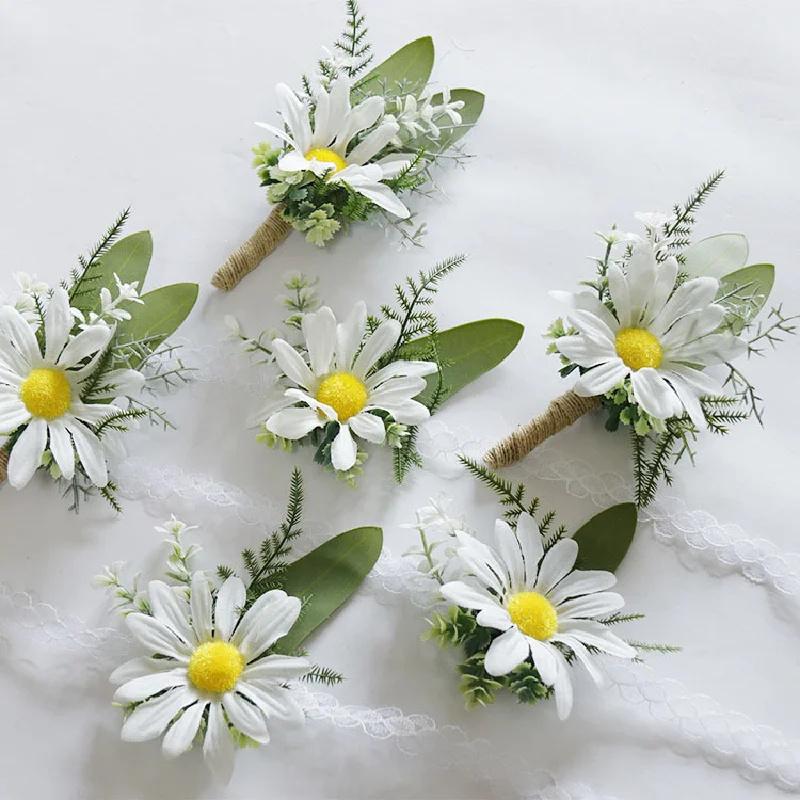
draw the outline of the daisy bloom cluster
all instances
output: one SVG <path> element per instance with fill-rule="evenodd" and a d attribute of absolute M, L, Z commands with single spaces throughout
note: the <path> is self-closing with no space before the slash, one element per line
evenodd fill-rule
<path fill-rule="evenodd" d="M 452 605 L 446 614 L 435 614 L 429 635 L 443 645 L 460 644 L 468 655 L 458 668 L 465 681 L 461 685 L 469 706 L 493 702 L 493 692 L 502 687 L 513 692 L 521 702 L 532 703 L 554 696 L 559 717 L 565 720 L 573 706 L 572 668 L 581 665 L 599 687 L 604 682 L 598 656 L 633 659 L 638 651 L 611 632 L 610 626 L 625 604 L 621 595 L 612 591 L 617 579 L 608 571 L 575 569 L 579 548 L 576 541 L 558 536 L 546 542 L 535 519 L 523 512 L 514 526 L 503 520 L 496 520 L 492 544 L 484 543 L 444 514 L 440 503 L 420 511 L 416 528 L 421 534 L 423 560 L 430 562 L 428 573 L 439 582 L 437 593 Z M 450 528 L 444 540 L 434 543 L 431 537 L 444 528 Z M 445 557 L 433 559 L 434 550 Z"/>

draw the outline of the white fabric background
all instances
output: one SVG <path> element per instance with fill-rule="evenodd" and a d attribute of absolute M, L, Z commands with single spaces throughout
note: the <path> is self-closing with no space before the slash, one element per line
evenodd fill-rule
<path fill-rule="evenodd" d="M 536 412 L 564 388 L 538 334 L 559 311 L 546 291 L 571 287 L 591 271 L 595 229 L 634 226 L 633 211 L 667 209 L 717 166 L 728 168 L 728 179 L 700 216 L 699 235 L 742 229 L 750 236 L 752 260 L 778 265 L 774 298 L 800 309 L 797 245 L 800 112 L 797 4 L 791 0 L 553 1 L 364 2 L 378 59 L 419 35 L 432 33 L 439 49 L 434 75 L 443 85 L 475 87 L 488 95 L 484 117 L 466 141 L 476 158 L 466 171 L 441 176 L 449 199 L 419 206 L 431 229 L 425 250 L 397 253 L 378 229 L 362 226 L 321 252 L 295 235 L 233 295 L 216 294 L 208 284 L 211 273 L 268 212 L 249 159 L 258 120 L 274 120 L 273 84 L 295 83 L 342 27 L 339 1 L 169 0 L 0 0 L 0 245 L 3 289 L 11 290 L 10 271 L 22 269 L 55 283 L 125 205 L 134 206 L 129 232 L 150 227 L 156 240 L 149 287 L 195 279 L 202 287 L 196 312 L 184 329 L 190 352 L 222 338 L 222 316 L 234 311 L 253 334 L 281 318 L 272 298 L 289 268 L 320 275 L 325 300 L 344 313 L 358 297 L 375 304 L 390 297 L 392 283 L 452 252 L 470 252 L 469 264 L 446 283 L 439 306 L 444 326 L 493 315 L 524 321 L 528 333 L 509 362 L 451 402 L 425 436 L 429 450 L 480 446 Z M 689 725 L 654 718 L 612 688 L 599 693 L 581 679 L 571 720 L 559 724 L 552 707 L 522 708 L 505 699 L 480 713 L 463 711 L 452 655 L 419 641 L 426 613 L 400 594 L 393 597 L 378 575 L 312 643 L 314 658 L 347 674 L 347 683 L 330 691 L 342 705 L 396 710 L 390 728 L 375 727 L 375 715 L 339 714 L 350 728 L 315 719 L 296 737 L 241 755 L 230 787 L 212 787 L 197 751 L 167 764 L 155 744 L 123 745 L 106 677 L 118 657 L 119 639 L 78 633 L 115 624 L 89 578 L 105 563 L 122 558 L 152 576 L 162 565 L 161 537 L 152 528 L 171 512 L 203 526 L 196 536 L 209 567 L 257 542 L 283 501 L 292 462 L 304 465 L 309 491 L 309 530 L 318 538 L 361 524 L 380 524 L 395 557 L 412 542 L 400 526 L 429 495 L 445 490 L 475 526 L 488 526 L 497 511 L 492 497 L 468 478 L 446 480 L 440 467 L 395 490 L 384 479 L 389 462 L 376 457 L 359 489 L 352 493 L 312 467 L 309 451 L 290 457 L 257 446 L 242 420 L 258 404 L 256 377 L 206 350 L 208 379 L 165 399 L 180 430 L 132 436 L 125 516 L 115 520 L 98 501 L 75 518 L 43 478 L 22 493 L 0 490 L 0 798 L 55 798 L 571 798 L 778 797 L 780 780 L 765 766 L 783 758 L 798 782 L 798 630 L 796 540 L 798 343 L 791 340 L 777 355 L 748 367 L 769 405 L 765 430 L 749 423 L 726 439 L 704 438 L 697 468 L 682 467 L 672 490 L 686 505 L 664 502 L 662 525 L 645 520 L 619 577 L 630 608 L 648 613 L 631 635 L 684 645 L 684 654 L 648 660 L 660 679 L 677 679 L 691 695 L 709 694 L 720 706 Z M 629 478 L 627 438 L 609 436 L 588 419 L 513 472 L 570 522 L 579 524 L 611 499 L 603 492 Z M 244 510 L 206 500 L 182 471 L 237 486 L 262 503 Z M 704 726 L 739 719 L 731 711 L 776 730 L 743 727 L 727 755 L 715 751 Z M 774 581 L 742 567 L 771 548 L 725 547 L 740 538 L 772 541 Z M 767 759 L 747 768 L 744 750 Z"/>

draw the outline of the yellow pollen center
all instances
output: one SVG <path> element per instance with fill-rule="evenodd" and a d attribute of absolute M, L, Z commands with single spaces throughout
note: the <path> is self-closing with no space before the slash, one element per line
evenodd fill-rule
<path fill-rule="evenodd" d="M 219 693 L 227 692 L 233 689 L 244 668 L 245 662 L 244 658 L 236 647 L 226 642 L 220 641 L 209 641 L 198 646 L 190 660 L 188 670 L 188 676 L 193 685 L 198 689 L 203 691 Z"/>
<path fill-rule="evenodd" d="M 335 165 L 335 169 L 330 174 L 334 174 L 342 170 L 347 166 L 347 162 L 335 152 L 327 148 L 313 148 L 306 153 L 305 157 L 307 161 L 311 161 L 315 159 L 318 161 L 332 163 Z"/>
<path fill-rule="evenodd" d="M 662 348 L 657 338 L 649 331 L 633 328 L 624 328 L 617 334 L 615 345 L 617 354 L 628 367 L 634 370 L 638 370 L 646 367 L 651 368 L 658 368 L 661 364 L 663 353 Z"/>
<path fill-rule="evenodd" d="M 364 384 L 351 373 L 333 373 L 323 380 L 318 389 L 316 399 L 320 402 L 330 406 L 335 410 L 340 421 L 345 421 L 361 412 L 366 404 L 368 397 L 368 393 Z"/>
<path fill-rule="evenodd" d="M 71 391 L 69 382 L 62 371 L 54 369 L 40 368 L 31 371 L 28 377 L 21 385 L 19 396 L 29 412 L 35 417 L 51 420 L 58 418 L 68 411 L 71 401 Z"/>
<path fill-rule="evenodd" d="M 508 601 L 507 608 L 512 621 L 524 634 L 540 641 L 548 640 L 558 632 L 558 619 L 556 610 L 550 602 L 542 595 L 536 592 L 525 591 L 516 594 Z"/>

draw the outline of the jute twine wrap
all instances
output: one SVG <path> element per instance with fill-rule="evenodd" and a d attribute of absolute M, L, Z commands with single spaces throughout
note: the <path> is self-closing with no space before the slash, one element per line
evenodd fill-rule
<path fill-rule="evenodd" d="M 484 458 L 485 462 L 494 469 L 510 466 L 520 460 L 550 437 L 570 426 L 587 413 L 601 406 L 600 397 L 580 397 L 571 390 L 550 402 L 546 411 L 541 415 L 536 417 L 523 427 L 519 428 L 492 448 Z"/>
<path fill-rule="evenodd" d="M 278 205 L 273 208 L 268 218 L 256 231 L 253 236 L 241 245 L 214 274 L 211 282 L 214 287 L 225 291 L 229 291 L 236 287 L 245 276 L 257 268 L 261 261 L 276 249 L 284 240 L 292 230 L 292 226 L 281 217 L 282 206 Z"/>
<path fill-rule="evenodd" d="M 10 454 L 8 450 L 4 447 L 0 447 L 0 484 L 4 483 L 7 479 L 7 470 Z"/>

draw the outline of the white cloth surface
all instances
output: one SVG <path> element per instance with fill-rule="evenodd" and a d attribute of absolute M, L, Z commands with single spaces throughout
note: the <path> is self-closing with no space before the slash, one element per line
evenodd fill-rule
<path fill-rule="evenodd" d="M 224 296 L 209 287 L 210 274 L 269 211 L 250 163 L 256 120 L 275 121 L 274 83 L 295 84 L 342 28 L 338 1 L 154 0 L 114 3 L 97 0 L 0 0 L 0 215 L 1 289 L 12 290 L 11 271 L 24 270 L 55 284 L 123 206 L 134 207 L 129 232 L 148 227 L 156 239 L 149 288 L 180 280 L 199 281 L 201 298 L 182 335 L 203 379 L 163 401 L 180 429 L 131 435 L 131 460 L 121 471 L 125 514 L 115 519 L 98 499 L 74 517 L 49 483 L 38 477 L 23 493 L 0 489 L 0 799 L 57 798 L 549 798 L 773 798 L 800 789 L 797 667 L 800 657 L 796 520 L 798 341 L 747 367 L 767 403 L 766 428 L 750 422 L 726 438 L 702 437 L 698 465 L 680 464 L 676 483 L 643 521 L 619 578 L 629 609 L 647 614 L 630 635 L 684 646 L 682 655 L 649 657 L 651 697 L 578 683 L 574 716 L 559 724 L 552 704 L 527 709 L 504 698 L 486 710 L 466 712 L 457 687 L 456 656 L 419 641 L 426 614 L 392 570 L 413 536 L 400 527 L 429 496 L 445 490 L 474 526 L 486 529 L 499 511 L 490 493 L 452 468 L 458 448 L 476 453 L 566 388 L 538 334 L 562 310 L 546 294 L 589 277 L 599 246 L 591 231 L 635 227 L 634 211 L 668 209 L 717 166 L 729 170 L 722 187 L 699 214 L 698 235 L 742 229 L 751 239 L 751 260 L 777 264 L 774 298 L 792 312 L 800 307 L 797 243 L 800 108 L 797 4 L 791 0 L 674 0 L 670 3 L 508 0 L 363 4 L 378 60 L 417 35 L 433 34 L 438 55 L 434 76 L 443 86 L 471 86 L 488 95 L 483 119 L 465 141 L 475 161 L 439 177 L 448 199 L 416 205 L 430 231 L 425 249 L 398 253 L 378 228 L 360 226 L 321 252 L 295 234 L 235 292 Z M 380 524 L 391 556 L 353 601 L 309 643 L 314 659 L 346 673 L 347 683 L 308 700 L 326 704 L 298 735 L 241 754 L 230 786 L 212 786 L 198 749 L 174 762 L 162 760 L 157 742 L 134 746 L 119 741 L 120 711 L 112 707 L 107 676 L 125 648 L 105 598 L 88 584 L 102 565 L 121 558 L 153 578 L 163 565 L 162 537 L 152 529 L 172 512 L 194 525 L 204 567 L 233 562 L 280 514 L 293 462 L 303 466 L 308 486 L 308 528 L 314 541 L 358 525 Z M 373 306 L 391 298 L 393 283 L 449 254 L 469 252 L 469 263 L 444 284 L 438 306 L 443 326 L 495 315 L 520 320 L 528 331 L 512 358 L 450 403 L 422 436 L 430 466 L 399 489 L 390 484 L 388 459 L 376 455 L 358 489 L 351 492 L 314 467 L 309 450 L 290 456 L 258 446 L 243 419 L 259 405 L 257 375 L 216 350 L 228 312 L 254 334 L 282 318 L 274 299 L 287 269 L 320 275 L 324 299 L 343 314 L 361 297 Z M 607 435 L 597 420 L 584 420 L 513 471 L 568 523 L 579 524 L 613 499 L 630 478 L 627 437 Z M 244 496 L 221 492 L 213 481 L 241 488 Z"/>

